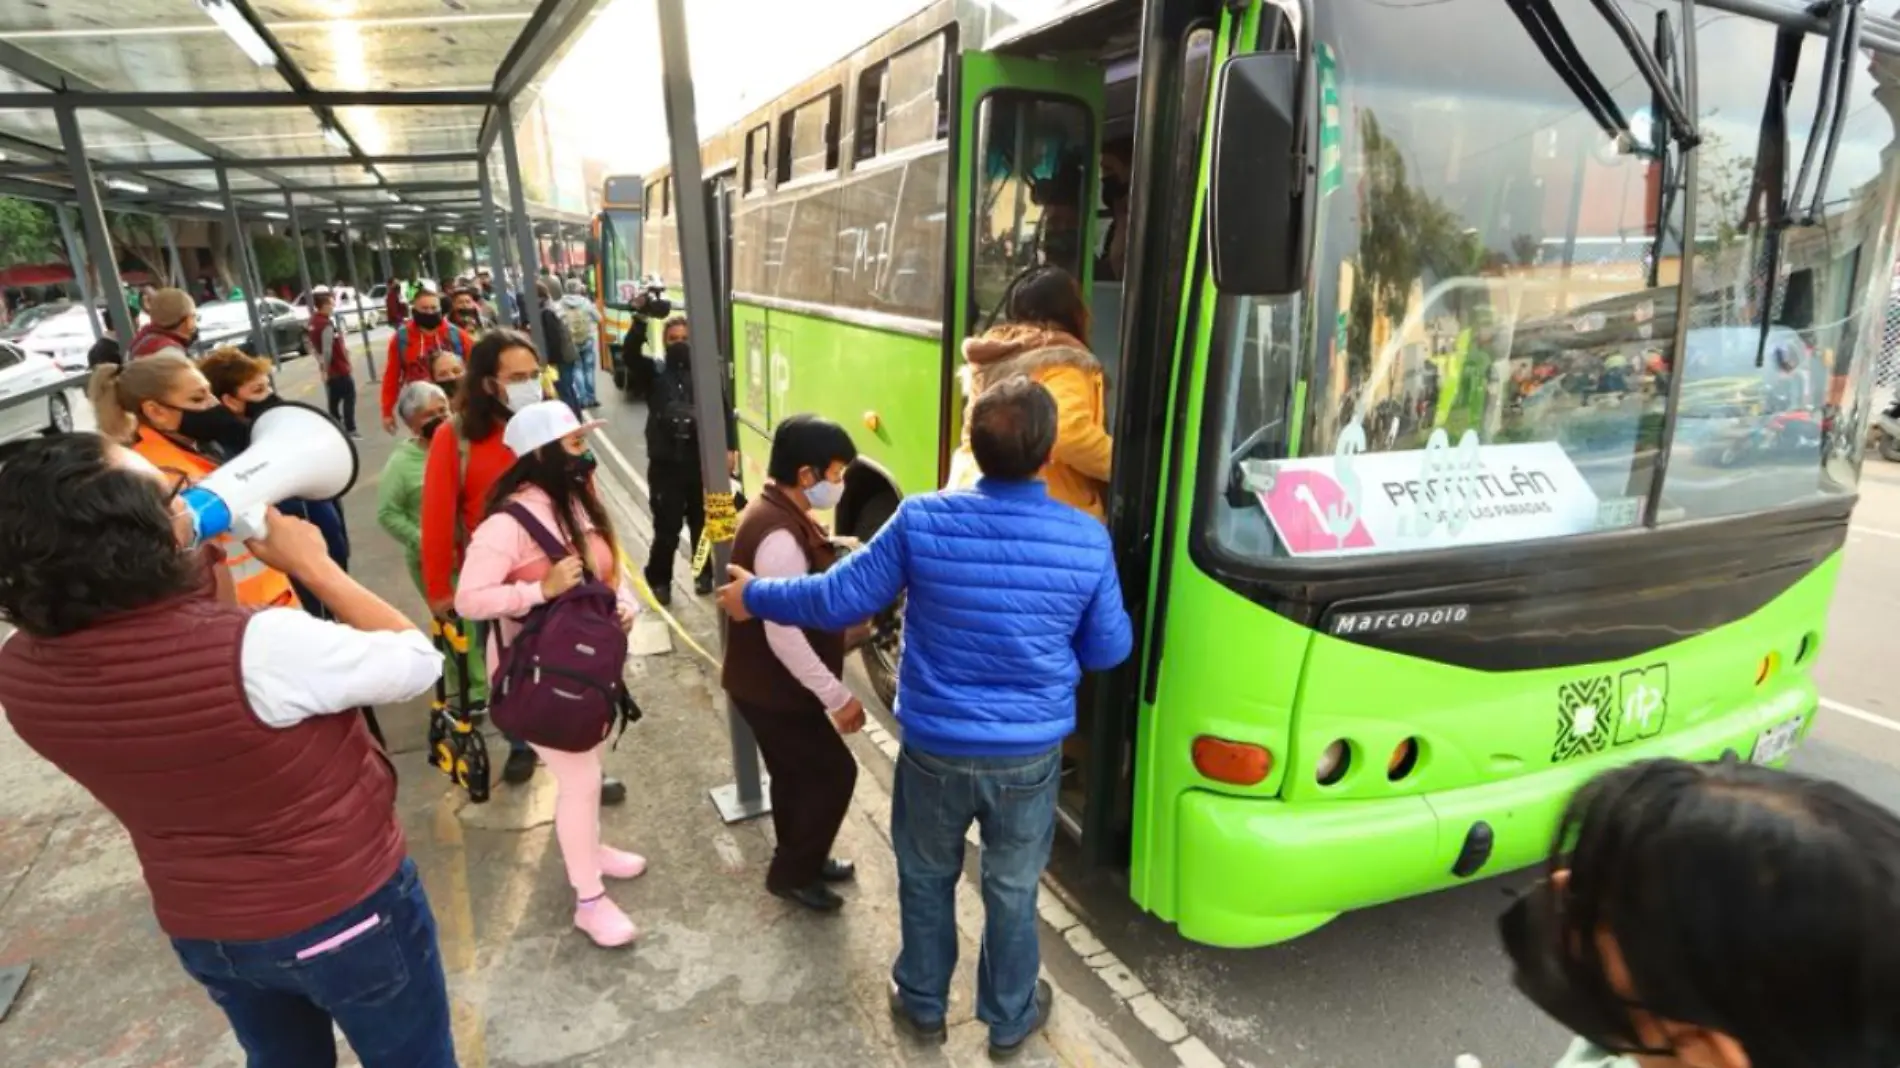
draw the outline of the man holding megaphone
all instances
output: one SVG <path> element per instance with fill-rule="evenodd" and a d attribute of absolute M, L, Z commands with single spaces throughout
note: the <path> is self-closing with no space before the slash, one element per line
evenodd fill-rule
<path fill-rule="evenodd" d="M 307 436 L 334 425 L 319 414 L 286 405 L 257 419 L 253 447 L 191 487 L 98 434 L 67 434 L 11 446 L 0 458 L 0 619 L 19 629 L 0 643 L 0 703 L 19 738 L 94 795 L 128 830 L 159 922 L 185 968 L 226 1015 L 253 1064 L 335 1063 L 332 1027 L 340 1029 L 367 1068 L 455 1068 L 449 1009 L 435 923 L 396 817 L 393 766 L 352 709 L 417 697 L 435 685 L 442 659 L 411 622 L 336 566 L 316 529 L 263 505 L 276 494 L 323 494 L 346 482 L 355 463 Z M 322 621 L 292 607 L 255 610 L 221 595 L 214 578 L 217 546 L 192 547 L 227 527 L 253 536 L 244 547 L 262 563 L 300 580 L 332 607 L 338 622 Z"/>

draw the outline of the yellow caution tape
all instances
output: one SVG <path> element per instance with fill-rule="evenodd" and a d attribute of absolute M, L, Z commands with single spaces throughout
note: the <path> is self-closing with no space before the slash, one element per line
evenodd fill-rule
<path fill-rule="evenodd" d="M 734 494 L 728 491 L 723 493 L 705 492 L 704 499 L 705 524 L 693 557 L 692 572 L 696 577 L 706 567 L 715 544 L 731 542 L 736 537 L 737 517 Z"/>
<path fill-rule="evenodd" d="M 632 577 L 634 586 L 646 606 L 658 614 L 673 632 L 692 650 L 714 667 L 721 667 L 721 660 L 698 643 L 666 608 L 658 603 L 640 571 L 636 569 L 624 552 L 616 549 L 620 568 L 623 574 Z"/>

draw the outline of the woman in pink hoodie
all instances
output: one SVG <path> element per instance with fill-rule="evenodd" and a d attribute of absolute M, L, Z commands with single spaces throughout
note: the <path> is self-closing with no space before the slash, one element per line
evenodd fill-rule
<path fill-rule="evenodd" d="M 499 642 L 513 641 L 522 616 L 581 582 L 584 567 L 579 552 L 553 564 L 522 525 L 502 509 L 518 503 L 571 548 L 586 547 L 587 569 L 617 588 L 622 626 L 630 630 L 637 615 L 637 602 L 620 567 L 611 523 L 593 485 L 594 460 L 584 434 L 600 422 L 581 424 L 565 402 L 547 401 L 527 406 L 512 416 L 504 432 L 504 444 L 518 457 L 493 488 L 488 516 L 471 537 L 455 598 L 455 610 L 465 618 L 500 621 L 490 633 L 489 660 L 491 672 L 500 669 Z M 556 780 L 555 828 L 568 876 L 577 896 L 575 924 L 602 947 L 624 946 L 639 934 L 631 919 L 606 895 L 602 876 L 629 880 L 645 872 L 645 858 L 601 844 L 599 816 L 604 741 L 592 751 L 577 753 L 533 746 Z"/>

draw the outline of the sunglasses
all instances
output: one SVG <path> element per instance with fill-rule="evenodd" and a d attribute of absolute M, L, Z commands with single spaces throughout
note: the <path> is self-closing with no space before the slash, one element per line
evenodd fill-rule
<path fill-rule="evenodd" d="M 1576 938 L 1560 920 L 1560 893 L 1546 880 L 1522 894 L 1499 918 L 1499 931 L 1505 951 L 1514 964 L 1513 981 L 1519 991 L 1548 1017 L 1606 1053 L 1622 1056 L 1671 1056 L 1677 1051 L 1645 1043 L 1636 1031 L 1635 1020 L 1646 1008 L 1638 1001 L 1617 995 L 1596 970 L 1600 967 L 1570 949 Z"/>

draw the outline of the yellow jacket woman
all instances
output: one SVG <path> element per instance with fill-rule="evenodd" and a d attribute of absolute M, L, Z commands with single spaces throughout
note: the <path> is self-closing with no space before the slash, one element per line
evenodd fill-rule
<path fill-rule="evenodd" d="M 1006 323 L 963 343 L 965 394 L 969 403 L 994 384 L 1021 374 L 1044 386 L 1057 401 L 1059 435 L 1043 474 L 1051 496 L 1101 519 L 1106 516 L 1105 499 L 1114 443 L 1106 428 L 1103 368 L 1081 339 L 1089 336 L 1089 314 L 1074 277 L 1060 268 L 1043 267 L 1025 276 L 1012 290 L 1006 306 Z M 975 483 L 977 472 L 971 450 L 966 407 L 962 441 L 952 466 L 951 485 L 961 489 Z"/>

